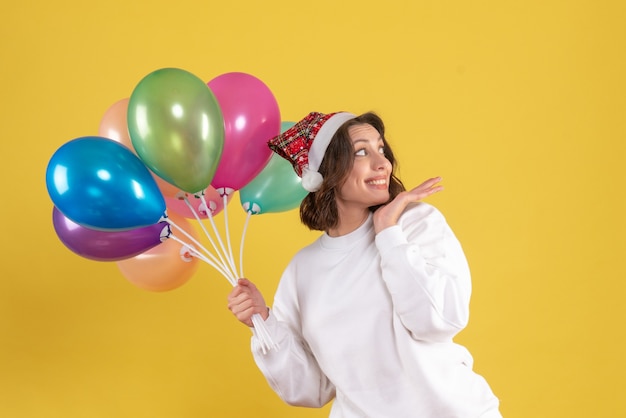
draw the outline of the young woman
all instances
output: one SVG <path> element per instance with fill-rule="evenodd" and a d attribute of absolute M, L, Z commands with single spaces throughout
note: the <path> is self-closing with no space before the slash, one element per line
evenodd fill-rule
<path fill-rule="evenodd" d="M 500 417 L 497 399 L 484 379 L 472 371 L 472 357 L 465 348 L 453 342 L 453 338 L 468 322 L 471 283 L 469 269 L 461 246 L 439 211 L 421 200 L 441 190 L 440 178 L 431 178 L 408 192 L 394 174 L 395 158 L 386 140 L 383 121 L 372 112 L 357 116 L 342 112 L 330 114 L 312 113 L 289 130 L 270 141 L 270 147 L 291 162 L 309 193 L 300 206 L 301 221 L 310 228 L 324 232 L 317 240 L 297 253 L 286 269 L 279 284 L 271 311 L 254 283 L 242 278 L 228 297 L 228 307 L 239 320 L 250 327 L 253 313 L 261 314 L 272 338 L 281 348 L 263 354 L 256 336 L 252 336 L 252 350 L 256 363 L 276 393 L 288 404 L 319 408 L 334 399 L 330 418 L 368 417 L 401 418 Z"/>

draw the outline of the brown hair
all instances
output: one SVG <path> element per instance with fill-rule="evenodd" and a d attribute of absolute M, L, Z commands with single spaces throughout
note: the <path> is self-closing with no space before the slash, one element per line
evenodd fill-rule
<path fill-rule="evenodd" d="M 399 193 L 405 190 L 404 186 L 395 174 L 397 163 L 390 147 L 385 137 L 385 130 L 383 120 L 373 112 L 368 112 L 346 122 L 336 132 L 331 140 L 322 160 L 319 171 L 324 178 L 323 182 L 319 190 L 308 194 L 300 204 L 300 216 L 302 223 L 312 230 L 326 231 L 336 226 L 340 220 L 335 199 L 335 191 L 341 187 L 353 167 L 354 159 L 354 149 L 349 134 L 349 128 L 358 125 L 369 124 L 378 131 L 384 143 L 384 155 L 390 161 L 392 168 L 389 187 L 390 201 L 394 199 Z M 369 208 L 372 212 L 382 205 L 378 205 Z"/>

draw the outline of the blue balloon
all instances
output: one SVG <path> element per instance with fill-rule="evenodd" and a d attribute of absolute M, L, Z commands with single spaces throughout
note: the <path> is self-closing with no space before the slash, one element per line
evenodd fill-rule
<path fill-rule="evenodd" d="M 46 169 L 46 181 L 48 192 L 55 206 L 69 219 L 80 225 L 94 229 L 109 230 L 125 230 L 156 224 L 165 213 L 166 207 L 164 198 L 149 170 L 139 158 L 128 148 L 114 140 L 95 136 L 75 138 L 61 146 L 52 156 Z"/>

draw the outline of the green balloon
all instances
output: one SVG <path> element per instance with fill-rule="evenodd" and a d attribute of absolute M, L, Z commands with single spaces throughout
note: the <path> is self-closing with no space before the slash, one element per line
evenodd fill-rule
<path fill-rule="evenodd" d="M 276 154 L 273 154 L 269 162 L 259 174 L 250 182 L 239 191 L 240 201 L 244 209 L 252 214 L 271 213 L 286 211 L 298 207 L 301 201 L 308 193 L 301 185 L 301 180 L 295 172 L 290 162 Z"/>
<path fill-rule="evenodd" d="M 194 75 L 184 70 L 175 68 L 164 68 L 150 73 L 140 81 L 131 94 L 128 106 L 128 129 L 131 142 L 141 160 L 155 173 L 166 181 L 189 193 L 197 193 L 208 187 L 217 169 L 224 146 L 224 120 L 217 100 L 206 83 Z"/>

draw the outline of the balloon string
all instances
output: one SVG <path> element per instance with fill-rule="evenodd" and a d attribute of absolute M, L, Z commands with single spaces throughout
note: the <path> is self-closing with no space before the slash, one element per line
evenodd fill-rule
<path fill-rule="evenodd" d="M 279 350 L 279 345 L 273 341 L 270 335 L 260 314 L 256 313 L 252 317 L 252 322 L 257 333 L 261 344 L 261 348 L 264 355 L 268 351 L 272 349 Z"/>
<path fill-rule="evenodd" d="M 203 195 L 200 195 L 202 202 L 207 209 L 207 216 L 212 226 L 221 248 L 228 260 L 229 264 L 225 263 L 223 258 L 192 206 L 185 196 L 185 201 L 192 212 L 201 225 L 213 247 L 220 257 L 221 263 L 199 243 L 193 237 L 177 226 L 169 218 L 165 218 L 171 225 L 175 226 L 179 229 L 190 239 L 206 252 L 216 262 L 213 262 L 205 257 L 200 255 L 198 258 L 206 262 L 213 267 L 225 277 L 233 287 L 237 285 L 237 274 L 233 256 L 228 225 L 227 209 L 228 203 L 228 196 L 224 195 L 223 213 L 224 211 L 226 233 L 229 253 L 227 254 L 219 233 L 216 226 L 210 209 Z M 258 337 L 262 351 L 265 355 L 271 349 L 279 350 L 278 344 L 273 341 L 261 316 L 258 313 L 253 315 L 251 319 Z M 243 253 L 244 239 L 249 221 L 252 213 L 248 212 L 247 218 L 243 229 L 240 251 L 240 263 L 241 277 L 243 277 Z M 191 251 L 199 254 L 194 248 L 190 248 Z M 179 240 L 171 235 L 172 239 Z M 232 271 L 226 269 L 230 266 Z M 233 277 L 232 273 L 236 274 Z"/>
<path fill-rule="evenodd" d="M 184 235 L 202 250 L 210 257 L 212 258 L 215 264 L 219 264 L 218 260 L 197 240 L 183 229 L 177 225 L 169 218 L 170 217 L 164 219 L 171 225 L 176 228 Z M 233 277 L 229 276 L 229 282 L 234 282 Z"/>
<path fill-rule="evenodd" d="M 233 286 L 236 284 L 226 271 L 220 266 L 206 257 L 192 246 L 191 246 L 174 235 L 171 235 L 167 238 L 170 238 L 184 246 L 187 247 L 194 257 L 196 257 L 201 260 L 208 264 L 214 268 L 226 278 Z"/>
<path fill-rule="evenodd" d="M 228 266 L 221 253 L 217 247 L 215 243 L 198 214 L 189 201 L 189 199 L 185 195 L 184 200 L 186 204 L 191 211 L 203 230 L 205 234 L 220 260 L 219 262 L 222 267 L 227 271 L 229 266 Z M 210 216 L 211 210 L 203 196 L 201 199 L 207 210 L 207 216 Z M 229 270 L 232 279 L 236 279 L 236 271 Z M 212 222 L 213 227 L 213 231 L 219 239 L 219 235 L 214 223 Z M 217 259 L 214 260 L 218 263 Z M 223 244 L 222 249 L 223 251 Z"/>
<path fill-rule="evenodd" d="M 255 330 L 258 335 L 263 354 L 272 349 L 279 350 L 279 345 L 273 341 L 269 333 L 261 316 L 257 313 L 252 316 L 252 321 Z M 248 210 L 241 238 L 239 262 L 240 260 L 240 277 L 244 277 L 243 260 L 243 253 L 245 241 L 245 237 L 249 223 L 253 212 Z"/>
<path fill-rule="evenodd" d="M 200 195 L 201 200 L 203 204 L 207 207 L 207 217 L 210 222 L 219 244 L 225 259 L 224 263 L 225 267 L 229 267 L 236 281 L 237 277 L 238 278 L 236 269 L 233 262 L 232 255 L 230 259 L 229 257 L 219 233 L 210 209 L 209 209 L 204 195 Z M 223 210 L 226 214 L 227 208 L 225 204 Z M 218 253 L 219 253 L 219 249 L 215 248 Z M 219 257 L 224 260 L 221 256 Z"/>
<path fill-rule="evenodd" d="M 234 258 L 232 250 L 230 237 L 228 217 L 228 195 L 225 193 L 223 196 L 223 206 L 224 220 L 226 236 L 228 249 L 229 261 L 231 263 L 231 267 L 235 272 L 237 274 L 236 268 L 234 262 Z M 238 276 L 241 277 L 243 276 Z"/>
<path fill-rule="evenodd" d="M 240 277 L 245 277 L 244 275 L 243 260 L 244 246 L 244 242 L 247 230 L 248 224 L 249 226 L 249 221 L 252 215 L 252 211 L 248 211 L 247 214 L 242 233 L 240 245 L 240 252 L 239 257 L 240 267 Z"/>
<path fill-rule="evenodd" d="M 215 264 L 220 265 L 221 269 L 225 271 L 224 264 L 217 260 L 217 258 L 201 244 L 184 230 L 177 225 L 169 218 L 167 218 L 168 223 L 169 223 L 177 228 L 188 238 L 194 242 L 199 248 L 205 252 L 207 256 L 211 258 L 211 259 Z M 229 281 L 232 281 L 232 275 L 229 279 Z"/>

